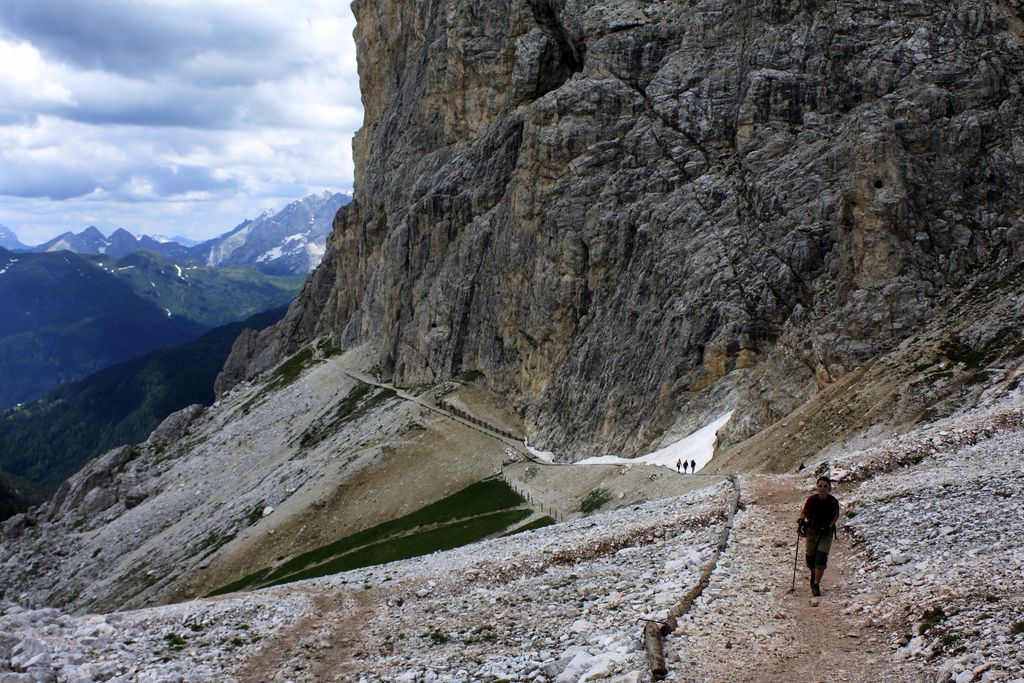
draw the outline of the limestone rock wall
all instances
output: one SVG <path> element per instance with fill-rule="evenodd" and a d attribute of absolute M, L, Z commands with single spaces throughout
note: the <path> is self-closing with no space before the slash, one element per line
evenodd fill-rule
<path fill-rule="evenodd" d="M 739 440 L 784 416 L 818 390 L 928 321 L 947 293 L 979 272 L 1007 270 L 1022 261 L 1022 26 L 1021 3 L 980 0 L 784 1 L 479 0 L 356 0 L 357 44 L 366 120 L 355 142 L 356 200 L 338 214 L 325 259 L 284 321 L 260 340 L 247 340 L 227 370 L 242 380 L 319 335 L 373 347 L 380 372 L 403 386 L 431 382 L 471 369 L 483 371 L 491 388 L 516 398 L 536 440 L 569 456 L 606 450 L 638 451 L 727 407 L 737 407 L 729 438 Z"/>

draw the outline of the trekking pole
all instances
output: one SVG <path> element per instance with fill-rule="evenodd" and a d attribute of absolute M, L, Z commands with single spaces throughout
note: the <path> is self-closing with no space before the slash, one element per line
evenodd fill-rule
<path fill-rule="evenodd" d="M 799 553 L 800 536 L 798 531 L 797 537 L 794 557 L 793 572 L 793 578 L 790 593 L 795 592 L 797 565 Z"/>

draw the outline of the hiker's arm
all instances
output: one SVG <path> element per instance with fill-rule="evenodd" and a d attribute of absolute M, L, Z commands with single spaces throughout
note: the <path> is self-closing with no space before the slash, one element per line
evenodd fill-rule
<path fill-rule="evenodd" d="M 836 511 L 834 516 L 831 521 L 830 526 L 835 528 L 840 517 L 841 507 L 837 501 L 836 506 Z"/>
<path fill-rule="evenodd" d="M 809 512 L 808 507 L 811 499 L 805 501 L 798 518 L 798 523 L 805 521 L 809 518 Z"/>

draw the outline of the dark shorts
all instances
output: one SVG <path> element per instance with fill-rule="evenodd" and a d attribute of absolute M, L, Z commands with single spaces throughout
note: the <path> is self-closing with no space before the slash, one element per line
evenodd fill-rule
<path fill-rule="evenodd" d="M 833 534 L 831 529 L 820 530 L 808 529 L 806 533 L 806 549 L 805 553 L 808 560 L 807 564 L 810 566 L 812 559 L 815 566 L 823 567 L 827 566 L 827 560 L 833 540 Z"/>

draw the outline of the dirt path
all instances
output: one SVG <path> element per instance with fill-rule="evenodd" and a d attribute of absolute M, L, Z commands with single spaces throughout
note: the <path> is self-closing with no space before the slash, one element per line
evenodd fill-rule
<path fill-rule="evenodd" d="M 847 539 L 841 536 L 835 543 L 822 584 L 823 597 L 812 599 L 801 543 L 798 560 L 796 590 L 790 593 L 796 536 L 796 517 L 809 490 L 802 479 L 767 475 L 742 477 L 742 500 L 745 508 L 736 518 L 728 546 L 702 597 L 680 624 L 680 628 L 665 641 L 670 657 L 669 680 L 746 683 L 811 681 L 907 683 L 918 679 L 889 658 L 888 632 L 868 616 L 883 598 L 857 571 L 861 562 Z"/>
<path fill-rule="evenodd" d="M 362 667 L 363 645 L 359 637 L 362 627 L 377 612 L 377 606 L 386 600 L 379 590 L 339 591 L 308 586 L 302 589 L 312 597 L 314 608 L 292 626 L 286 628 L 264 644 L 259 654 L 249 659 L 235 674 L 234 679 L 242 683 L 267 683 L 273 681 L 313 682 L 358 680 Z"/>
<path fill-rule="evenodd" d="M 886 657 L 887 647 L 884 634 L 877 629 L 865 628 L 863 623 L 842 612 L 858 600 L 857 560 L 847 540 L 837 539 L 822 584 L 822 597 L 816 601 L 810 598 L 809 572 L 806 568 L 802 541 L 798 558 L 796 591 L 779 594 L 783 605 L 793 625 L 792 639 L 772 665 L 759 672 L 759 681 L 782 681 L 787 680 L 814 681 L 821 680 L 862 681 L 905 680 L 901 674 L 894 676 Z M 786 539 L 787 530 L 792 540 L 787 549 L 795 546 L 795 519 L 809 491 L 798 490 L 786 479 L 767 477 L 756 481 L 752 492 L 774 524 L 773 548 Z M 792 578 L 790 559 L 790 587 Z"/>

